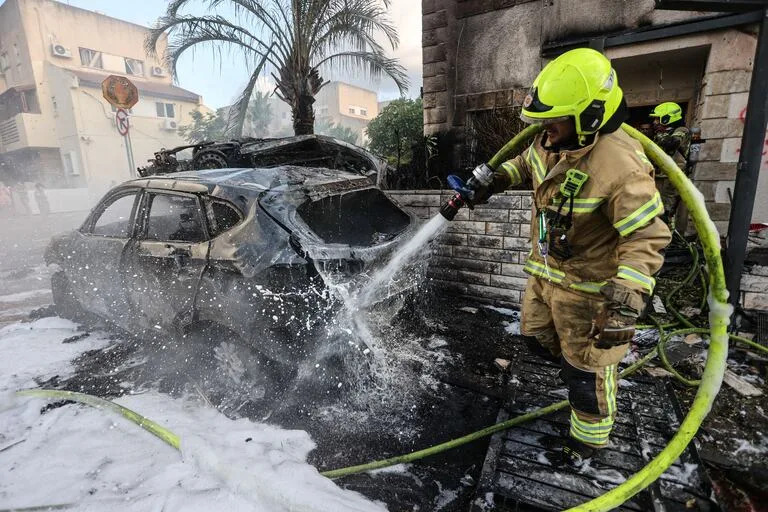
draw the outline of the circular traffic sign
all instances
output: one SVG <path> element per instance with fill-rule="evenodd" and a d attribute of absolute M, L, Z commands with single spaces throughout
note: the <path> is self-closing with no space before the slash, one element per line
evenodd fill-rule
<path fill-rule="evenodd" d="M 102 90 L 104 98 L 114 107 L 126 109 L 132 108 L 138 101 L 138 89 L 128 78 L 117 75 L 109 75 L 102 83 Z"/>
<path fill-rule="evenodd" d="M 128 134 L 130 125 L 128 112 L 122 108 L 118 108 L 115 115 L 116 125 L 118 131 L 120 135 L 125 136 Z"/>

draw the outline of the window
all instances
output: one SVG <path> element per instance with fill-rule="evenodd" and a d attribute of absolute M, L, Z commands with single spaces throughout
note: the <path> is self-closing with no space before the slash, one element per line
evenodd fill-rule
<path fill-rule="evenodd" d="M 97 52 L 97 51 L 85 48 L 79 48 L 80 59 L 83 66 L 101 69 L 103 69 L 102 52 Z"/>
<path fill-rule="evenodd" d="M 64 152 L 63 157 L 64 167 L 67 175 L 77 176 L 80 175 L 80 171 L 77 154 L 73 151 L 69 151 L 65 153 Z"/>
<path fill-rule="evenodd" d="M 6 120 L 20 113 L 40 113 L 40 107 L 35 89 L 18 90 L 17 88 L 10 88 L 0 95 L 0 121 Z"/>
<path fill-rule="evenodd" d="M 20 92 L 20 98 L 22 105 L 23 112 L 30 113 L 40 113 L 40 109 L 36 93 L 36 90 L 32 89 L 27 90 Z"/>
<path fill-rule="evenodd" d="M 92 234 L 103 236 L 121 238 L 126 238 L 130 237 L 131 225 L 131 217 L 136 196 L 136 193 L 129 194 L 120 196 L 114 199 L 103 208 L 93 225 Z"/>
<path fill-rule="evenodd" d="M 363 116 L 367 116 L 367 110 L 363 108 L 360 108 L 360 115 Z"/>
<path fill-rule="evenodd" d="M 196 243 L 206 240 L 201 218 L 197 197 L 165 194 L 153 194 L 150 199 L 150 208 L 147 229 L 146 240 L 189 242 Z"/>
<path fill-rule="evenodd" d="M 143 61 L 128 58 L 124 58 L 125 66 L 125 72 L 130 75 L 139 76 L 143 76 L 144 74 Z"/>
<path fill-rule="evenodd" d="M 227 231 L 238 224 L 241 219 L 240 213 L 233 207 L 225 203 L 217 201 L 211 202 L 211 210 L 214 221 L 214 225 L 212 228 L 212 236 L 215 237 L 222 233 Z"/>
<path fill-rule="evenodd" d="M 349 107 L 348 109 L 348 113 L 354 115 L 356 112 L 355 108 L 353 107 Z"/>
<path fill-rule="evenodd" d="M 157 117 L 161 117 L 174 118 L 175 116 L 174 104 L 170 103 L 156 102 L 156 107 Z"/>

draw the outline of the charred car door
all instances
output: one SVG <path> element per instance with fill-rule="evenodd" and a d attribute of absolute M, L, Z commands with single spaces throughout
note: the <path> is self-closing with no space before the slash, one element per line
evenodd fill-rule
<path fill-rule="evenodd" d="M 126 315 L 127 302 L 120 272 L 122 261 L 135 229 L 134 222 L 140 189 L 136 188 L 125 188 L 116 190 L 106 196 L 94 209 L 80 230 L 74 233 L 71 242 L 71 257 L 61 258 L 62 266 L 69 280 L 72 292 L 77 300 L 86 309 L 123 326 L 128 319 Z"/>
<path fill-rule="evenodd" d="M 192 322 L 195 315 L 195 303 L 201 277 L 207 265 L 209 248 L 208 233 L 200 197 L 195 194 L 150 190 L 145 192 L 137 225 L 138 236 L 134 246 L 125 255 L 125 278 L 128 286 L 128 297 L 142 327 L 153 329 L 180 329 Z"/>

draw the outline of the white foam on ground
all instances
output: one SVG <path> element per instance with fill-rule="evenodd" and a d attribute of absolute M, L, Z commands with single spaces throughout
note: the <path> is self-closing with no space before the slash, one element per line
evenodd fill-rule
<path fill-rule="evenodd" d="M 130 511 L 165 510 L 204 511 L 216 510 L 274 512 L 289 511 L 383 511 L 385 507 L 351 491 L 342 490 L 305 461 L 314 444 L 306 432 L 280 428 L 243 419 L 234 421 L 190 398 L 176 399 L 155 392 L 123 397 L 115 401 L 175 431 L 182 439 L 181 453 L 122 417 L 81 405 L 65 405 L 40 414 L 46 400 L 13 398 L 14 389 L 32 386 L 37 375 L 66 375 L 73 370 L 70 360 L 82 351 L 105 346 L 107 339 L 96 334 L 75 343 L 61 344 L 62 339 L 78 333 L 75 325 L 65 320 L 50 318 L 27 324 L 15 324 L 0 330 L 0 448 L 4 448 L 0 462 L 0 509 L 65 505 L 80 511 L 123 510 Z"/>
<path fill-rule="evenodd" d="M 56 375 L 63 377 L 69 376 L 74 369 L 70 362 L 75 357 L 85 351 L 105 347 L 109 342 L 104 333 L 94 333 L 76 343 L 66 344 L 61 343 L 64 339 L 81 333 L 73 322 L 61 318 L 51 317 L 28 323 L 16 323 L 0 329 L 0 390 L 15 390 L 27 387 L 36 387 L 35 377 L 46 379 Z"/>
<path fill-rule="evenodd" d="M 516 321 L 511 322 L 503 321 L 502 324 L 504 326 L 505 332 L 511 335 L 520 335 L 521 331 L 520 322 Z"/>

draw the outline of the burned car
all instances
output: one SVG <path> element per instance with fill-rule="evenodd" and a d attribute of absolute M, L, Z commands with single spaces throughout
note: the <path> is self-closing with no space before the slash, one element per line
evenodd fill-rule
<path fill-rule="evenodd" d="M 359 147 L 331 137 L 319 135 L 304 135 L 284 138 L 243 138 L 224 141 L 211 141 L 181 146 L 156 152 L 146 167 L 136 169 L 141 177 L 191 170 L 249 167 L 274 167 L 280 165 L 308 166 L 334 169 L 366 174 L 374 174 L 382 178 L 390 171 L 385 162 Z M 179 157 L 191 151 L 191 158 L 183 159 Z"/>
<path fill-rule="evenodd" d="M 88 311 L 132 333 L 188 333 L 212 328 L 253 347 L 271 360 L 289 362 L 296 344 L 313 328 L 314 312 L 324 308 L 324 275 L 353 276 L 371 267 L 393 249 L 414 227 L 414 220 L 375 186 L 375 174 L 330 169 L 282 165 L 270 168 L 231 168 L 171 173 L 131 180 L 111 190 L 94 208 L 80 229 L 53 239 L 46 251 L 46 263 L 60 266 L 52 278 L 53 299 L 59 311 Z"/>

